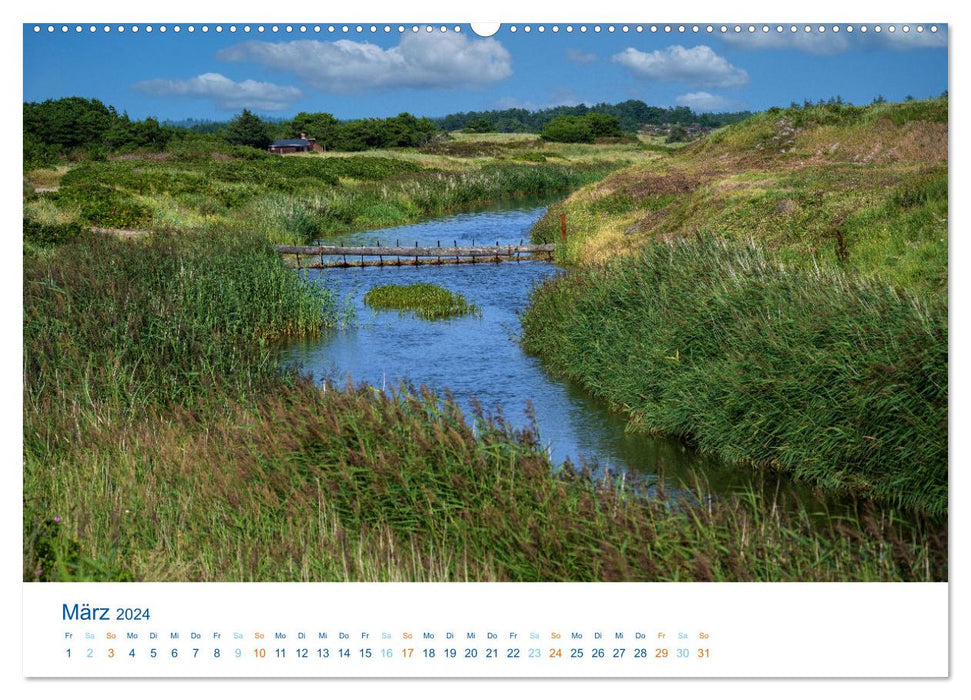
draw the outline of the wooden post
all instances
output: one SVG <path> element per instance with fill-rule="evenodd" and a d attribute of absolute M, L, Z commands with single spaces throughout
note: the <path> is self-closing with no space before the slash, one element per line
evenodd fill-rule
<path fill-rule="evenodd" d="M 565 213 L 561 213 L 561 240 L 565 242 L 566 240 L 566 218 Z"/>

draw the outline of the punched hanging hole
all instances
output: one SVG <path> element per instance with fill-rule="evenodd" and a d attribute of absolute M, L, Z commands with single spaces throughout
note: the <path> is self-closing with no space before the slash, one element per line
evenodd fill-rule
<path fill-rule="evenodd" d="M 501 23 L 472 23 L 470 26 L 474 33 L 481 37 L 490 37 L 497 33 L 501 27 Z"/>

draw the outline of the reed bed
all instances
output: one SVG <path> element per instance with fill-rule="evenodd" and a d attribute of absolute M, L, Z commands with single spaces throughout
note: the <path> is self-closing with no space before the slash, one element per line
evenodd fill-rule
<path fill-rule="evenodd" d="M 757 491 L 720 501 L 700 492 L 681 498 L 645 493 L 613 478 L 597 480 L 568 468 L 554 471 L 533 430 L 514 431 L 497 419 L 480 416 L 469 422 L 450 400 L 419 389 L 379 392 L 368 386 L 322 387 L 298 380 L 247 402 L 227 401 L 201 419 L 197 411 L 149 412 L 122 430 L 108 422 L 92 426 L 83 440 L 45 458 L 31 449 L 26 454 L 26 484 L 37 499 L 26 512 L 25 580 L 328 581 L 765 581 L 946 580 L 946 531 L 938 527 L 915 528 L 864 506 L 856 515 L 813 522 L 808 514 L 793 516 L 771 495 Z"/>
<path fill-rule="evenodd" d="M 525 347 L 629 416 L 630 429 L 678 435 L 701 449 L 737 463 L 749 463 L 783 470 L 823 488 L 857 493 L 913 511 L 942 517 L 948 510 L 948 340 L 946 300 L 916 296 L 877 282 L 839 272 L 785 267 L 755 244 L 713 239 L 684 239 L 669 243 L 654 243 L 627 257 L 550 281 L 535 291 L 523 321 Z"/>
<path fill-rule="evenodd" d="M 140 242 L 85 235 L 57 247 L 58 255 L 25 258 L 24 315 L 24 581 L 296 581 L 947 580 L 946 531 L 937 523 L 905 523 L 866 506 L 849 519 L 794 515 L 761 489 L 726 500 L 709 498 L 702 486 L 678 499 L 614 478 L 599 479 L 551 464 L 534 429 L 513 430 L 498 417 L 464 416 L 449 398 L 406 387 L 387 393 L 365 386 L 321 386 L 279 369 L 270 346 L 274 339 L 297 333 L 315 333 L 340 321 L 331 297 L 282 266 L 265 241 L 161 236 Z"/>
<path fill-rule="evenodd" d="M 57 248 L 57 255 L 24 259 L 24 378 L 28 412 L 43 405 L 93 407 L 107 401 L 120 406 L 162 405 L 191 399 L 212 386 L 233 386 L 239 392 L 275 374 L 271 344 L 282 337 L 314 334 L 337 322 L 340 314 L 331 294 L 289 271 L 269 243 L 254 237 L 174 236 L 157 235 L 141 241 L 122 241 L 110 236 L 87 234 Z M 49 439 L 65 440 L 54 433 Z"/>

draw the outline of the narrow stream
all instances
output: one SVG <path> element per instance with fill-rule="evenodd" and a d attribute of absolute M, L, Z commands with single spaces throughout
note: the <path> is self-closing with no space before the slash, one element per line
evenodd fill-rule
<path fill-rule="evenodd" d="M 585 464 L 594 471 L 636 472 L 650 482 L 662 474 L 665 487 L 673 491 L 702 473 L 714 494 L 727 493 L 753 485 L 752 470 L 724 465 L 719 460 L 696 453 L 678 441 L 625 433 L 625 421 L 578 387 L 545 371 L 539 359 L 526 354 L 517 342 L 521 331 L 519 320 L 533 286 L 563 271 L 549 262 L 531 261 L 433 266 L 391 266 L 303 271 L 352 305 L 358 317 L 352 327 L 331 331 L 324 338 L 290 344 L 284 350 L 284 360 L 319 380 L 366 382 L 377 387 L 396 386 L 403 380 L 441 392 L 447 388 L 468 415 L 477 402 L 487 413 L 499 411 L 515 428 L 529 425 L 527 406 L 532 406 L 540 436 L 555 465 L 569 459 L 575 465 Z M 520 199 L 486 209 L 412 225 L 348 235 L 340 239 L 343 244 L 434 245 L 510 244 L 528 240 L 530 227 L 546 211 L 543 203 Z M 375 311 L 363 304 L 364 294 L 375 285 L 431 282 L 460 293 L 481 309 L 481 316 L 429 321 L 393 312 Z M 780 484 L 806 505 L 815 499 L 808 490 L 785 483 Z"/>

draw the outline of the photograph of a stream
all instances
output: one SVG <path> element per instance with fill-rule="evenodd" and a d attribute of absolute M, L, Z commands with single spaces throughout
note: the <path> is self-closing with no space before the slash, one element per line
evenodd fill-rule
<path fill-rule="evenodd" d="M 476 264 L 400 266 L 389 260 L 388 266 L 302 270 L 309 280 L 324 285 L 339 299 L 351 302 L 355 321 L 315 339 L 291 342 L 281 352 L 285 363 L 339 387 L 349 381 L 397 391 L 403 382 L 426 386 L 442 396 L 446 390 L 470 418 L 476 411 L 498 413 L 514 428 L 536 427 L 555 467 L 569 460 L 572 468 L 588 467 L 595 475 L 634 473 L 648 484 L 665 474 L 667 491 L 677 494 L 683 485 L 703 476 L 712 494 L 753 487 L 753 476 L 750 471 L 733 469 L 675 439 L 627 432 L 625 419 L 575 385 L 544 370 L 541 360 L 522 349 L 519 315 L 525 310 L 531 290 L 541 281 L 564 272 L 558 265 L 540 260 L 498 263 L 486 260 Z M 433 246 L 440 245 L 515 245 L 528 238 L 531 227 L 545 214 L 547 206 L 534 199 L 502 201 L 478 211 L 463 213 L 412 225 L 343 235 L 341 245 Z M 433 283 L 461 294 L 480 309 L 481 315 L 429 321 L 409 313 L 373 310 L 363 302 L 364 294 L 375 285 L 408 285 L 422 282 Z M 810 490 L 782 477 L 787 495 L 798 498 L 823 512 L 825 501 L 816 502 Z M 778 475 L 771 483 L 779 489 Z"/>
<path fill-rule="evenodd" d="M 487 37 L 464 25 L 213 25 L 23 26 L 23 582 L 947 582 L 949 573 L 949 115 L 947 26 L 912 32 L 738 30 L 652 31 L 650 26 L 501 25 Z"/>

